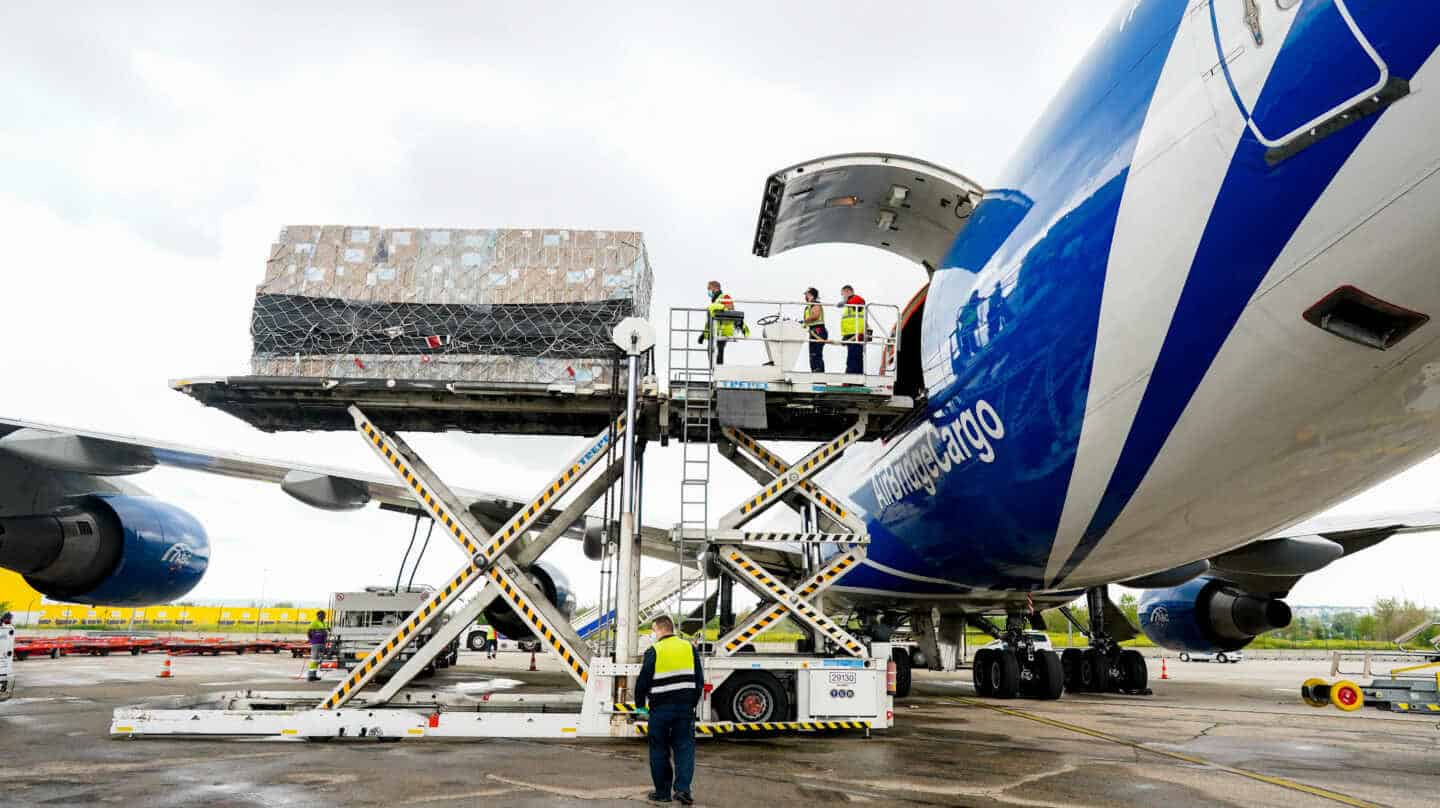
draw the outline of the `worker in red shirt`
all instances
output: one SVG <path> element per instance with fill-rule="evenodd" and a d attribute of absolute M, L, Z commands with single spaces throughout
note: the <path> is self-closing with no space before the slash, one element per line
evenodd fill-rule
<path fill-rule="evenodd" d="M 852 286 L 846 285 L 841 288 L 841 302 L 837 305 L 842 308 L 841 327 L 841 341 L 846 344 L 846 374 L 862 375 L 864 371 L 864 341 L 866 337 L 866 301 L 856 294 Z"/>

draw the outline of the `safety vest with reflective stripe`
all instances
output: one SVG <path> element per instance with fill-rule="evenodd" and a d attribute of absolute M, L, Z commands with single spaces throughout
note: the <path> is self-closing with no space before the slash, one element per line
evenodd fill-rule
<path fill-rule="evenodd" d="M 654 643 L 653 648 L 655 655 L 655 671 L 650 690 L 650 694 L 676 693 L 682 691 L 694 691 L 695 665 L 694 649 L 689 642 L 672 635 Z"/>
<path fill-rule="evenodd" d="M 323 644 L 328 640 L 328 634 L 329 626 L 327 621 L 317 617 L 312 620 L 308 627 L 307 638 L 309 643 L 318 645 Z"/>
<path fill-rule="evenodd" d="M 707 309 L 706 333 L 702 335 L 702 340 L 709 337 L 713 331 L 721 339 L 733 337 L 735 332 L 735 323 L 730 320 L 721 320 L 716 324 L 715 316 L 722 311 L 734 311 L 733 297 L 723 292 L 711 301 Z M 748 326 L 742 322 L 741 327 L 744 336 L 749 336 Z"/>
<path fill-rule="evenodd" d="M 849 339 L 856 339 L 866 331 L 865 300 L 857 295 L 851 295 L 845 302 L 845 306 L 841 321 L 841 332 L 842 340 Z"/>

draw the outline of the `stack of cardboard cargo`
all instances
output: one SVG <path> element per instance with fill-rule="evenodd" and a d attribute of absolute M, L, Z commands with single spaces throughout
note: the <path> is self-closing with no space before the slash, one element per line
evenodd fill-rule
<path fill-rule="evenodd" d="M 648 317 L 652 275 L 640 232 L 499 229 L 471 230 L 323 226 L 286 227 L 271 250 L 263 283 L 258 288 L 252 320 L 252 370 L 256 375 L 512 382 L 587 382 L 606 373 L 615 350 L 609 339 L 612 327 L 626 316 Z"/>

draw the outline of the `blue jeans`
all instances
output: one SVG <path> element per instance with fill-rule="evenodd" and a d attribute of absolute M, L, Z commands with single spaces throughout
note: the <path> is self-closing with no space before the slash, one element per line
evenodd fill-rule
<path fill-rule="evenodd" d="M 846 374 L 863 374 L 864 370 L 864 347 L 863 343 L 855 342 L 846 345 L 847 354 L 846 363 Z"/>
<path fill-rule="evenodd" d="M 651 708 L 648 732 L 650 766 L 655 792 L 662 797 L 669 798 L 673 792 L 690 792 L 694 768 L 694 709 L 688 705 L 662 704 Z M 673 753 L 673 771 L 671 758 Z"/>

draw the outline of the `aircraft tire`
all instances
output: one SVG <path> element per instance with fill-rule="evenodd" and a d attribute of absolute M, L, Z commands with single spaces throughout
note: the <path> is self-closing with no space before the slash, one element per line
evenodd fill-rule
<path fill-rule="evenodd" d="M 1109 660 L 1097 649 L 1092 648 L 1083 651 L 1078 670 L 1078 676 L 1081 691 L 1102 693 L 1108 690 L 1110 684 L 1109 667 Z"/>
<path fill-rule="evenodd" d="M 993 691 L 987 678 L 988 672 L 989 658 L 992 651 L 988 649 L 981 649 L 976 652 L 972 661 L 972 678 L 977 696 L 987 697 L 992 695 Z"/>
<path fill-rule="evenodd" d="M 1118 659 L 1118 667 L 1121 673 L 1119 684 L 1120 688 L 1131 691 L 1142 691 L 1148 686 L 1148 666 L 1143 656 L 1138 651 L 1131 649 L 1121 650 Z"/>
<path fill-rule="evenodd" d="M 1030 691 L 1026 696 L 1040 700 L 1055 700 L 1060 698 L 1065 688 L 1065 678 L 1063 665 L 1060 655 L 1053 651 L 1036 651 L 1034 659 L 1034 677 L 1031 681 Z"/>
<path fill-rule="evenodd" d="M 1014 698 L 1020 694 L 1020 667 L 1018 658 L 1014 651 L 1007 650 L 994 651 L 989 661 L 987 676 L 992 682 L 994 693 L 998 698 L 1007 699 Z"/>
<path fill-rule="evenodd" d="M 902 647 L 897 647 L 892 650 L 892 659 L 896 667 L 896 687 L 894 696 L 898 699 L 910 697 L 913 682 L 910 650 Z"/>
<path fill-rule="evenodd" d="M 1065 688 L 1072 692 L 1081 692 L 1078 676 L 1078 671 L 1083 653 L 1082 649 L 1074 648 L 1067 648 L 1061 654 L 1061 659 Z"/>

